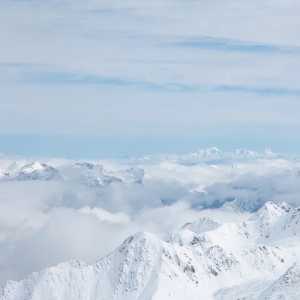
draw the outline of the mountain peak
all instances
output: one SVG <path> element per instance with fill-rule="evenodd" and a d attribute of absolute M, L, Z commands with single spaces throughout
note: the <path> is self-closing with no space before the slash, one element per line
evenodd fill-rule
<path fill-rule="evenodd" d="M 276 157 L 277 155 L 277 154 L 273 152 L 270 148 L 266 148 L 263 152 L 263 154 L 264 154 L 269 157 Z"/>
<path fill-rule="evenodd" d="M 257 156 L 259 154 L 255 151 L 246 149 L 236 149 L 235 152 L 236 155 L 240 155 L 245 157 L 248 158 L 253 158 Z"/>
<path fill-rule="evenodd" d="M 201 149 L 198 151 L 199 155 L 204 156 L 219 155 L 223 154 L 222 153 L 222 150 L 221 150 L 216 147 L 211 147 L 207 149 Z"/>
<path fill-rule="evenodd" d="M 216 222 L 212 219 L 208 217 L 202 217 L 204 218 L 199 218 L 199 219 L 192 223 L 187 223 L 180 229 L 187 229 L 193 232 L 199 234 L 208 231 L 214 230 L 221 226 L 220 225 L 220 224 Z"/>
<path fill-rule="evenodd" d="M 37 299 L 49 300 L 53 299 L 60 300 L 70 299 L 79 300 L 93 299 L 98 300 L 114 299 L 119 300 L 144 299 L 196 299 L 203 300 L 212 299 L 212 294 L 220 288 L 231 287 L 233 282 L 240 285 L 256 280 L 280 275 L 297 259 L 297 252 L 293 255 L 290 250 L 264 244 L 254 239 L 247 243 L 247 229 L 260 230 L 251 223 L 225 223 L 220 225 L 208 217 L 203 217 L 192 223 L 188 223 L 182 227 L 189 230 L 175 230 L 163 235 L 157 235 L 144 231 L 129 237 L 113 252 L 93 265 L 89 265 L 79 261 L 69 261 L 33 274 L 19 282 L 8 282 L 0 292 L 0 300 L 13 300 L 20 299 L 24 300 Z M 276 291 L 278 286 L 282 289 L 299 287 L 298 268 L 289 270 L 275 285 L 276 289 L 272 288 L 271 292 Z M 287 210 L 286 204 L 269 202 L 264 208 L 263 212 L 279 215 L 280 210 Z M 217 299 L 230 300 L 234 298 L 225 297 Z M 299 299 L 286 297 L 286 299 Z"/>
<path fill-rule="evenodd" d="M 36 170 L 41 170 L 48 166 L 44 163 L 37 162 L 33 162 L 29 164 L 27 164 L 21 168 L 21 171 L 26 172 L 32 172 Z"/>
<path fill-rule="evenodd" d="M 270 202 L 266 202 L 255 214 L 251 219 L 255 219 L 259 218 L 261 219 L 266 218 L 270 218 L 272 217 L 277 218 L 281 216 L 286 215 L 292 208 L 290 205 L 284 202 L 274 202 L 268 201 Z"/>
<path fill-rule="evenodd" d="M 14 178 L 20 181 L 27 180 L 48 180 L 56 178 L 56 179 L 60 179 L 62 178 L 57 169 L 44 163 L 37 162 L 33 162 L 31 163 L 26 165 L 21 168 L 18 175 Z"/>
<path fill-rule="evenodd" d="M 76 167 L 84 168 L 90 170 L 96 170 L 94 169 L 101 171 L 103 171 L 103 166 L 99 164 L 96 164 L 85 162 L 81 163 L 76 163 L 75 166 Z"/>

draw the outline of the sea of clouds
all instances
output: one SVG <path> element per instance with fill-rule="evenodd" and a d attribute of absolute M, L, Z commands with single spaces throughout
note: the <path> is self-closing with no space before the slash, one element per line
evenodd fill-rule
<path fill-rule="evenodd" d="M 96 261 L 115 249 L 126 237 L 142 230 L 146 230 L 155 233 L 163 233 L 172 229 L 178 229 L 186 223 L 193 221 L 202 216 L 209 216 L 219 222 L 241 221 L 247 219 L 250 213 L 256 211 L 265 201 L 285 201 L 295 206 L 300 205 L 300 162 L 296 159 L 284 159 L 279 157 L 233 159 L 228 157 L 210 160 L 200 158 L 184 159 L 168 157 L 115 160 L 98 160 L 91 163 L 103 165 L 105 170 L 113 174 L 118 170 L 135 167 L 142 168 L 145 173 L 141 183 L 131 182 L 113 182 L 104 187 L 96 187 L 88 186 L 77 178 L 70 180 L 1 180 L 0 188 L 0 282 L 10 279 L 20 279 L 32 272 L 72 259 L 77 259 L 91 263 Z M 0 160 L 0 169 L 4 172 L 13 165 L 15 169 L 33 161 L 31 158 L 21 158 L 2 156 Z M 48 159 L 39 159 L 61 171 L 76 162 L 65 159 Z M 226 207 L 223 203 L 235 203 L 234 209 Z"/>

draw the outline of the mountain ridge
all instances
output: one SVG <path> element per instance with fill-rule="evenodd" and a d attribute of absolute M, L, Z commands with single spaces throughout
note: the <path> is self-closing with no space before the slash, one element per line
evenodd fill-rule
<path fill-rule="evenodd" d="M 113 252 L 92 266 L 78 261 L 71 261 L 30 275 L 21 282 L 8 282 L 2 289 L 1 300 L 71 299 L 75 300 L 92 299 L 98 300 L 113 299 L 141 299 L 182 299 L 186 297 L 193 299 L 214 299 L 213 295 L 217 290 L 231 287 L 233 283 L 242 285 L 265 276 L 280 278 L 300 257 L 295 254 L 298 247 L 280 247 L 269 240 L 267 236 L 262 237 L 259 229 L 263 226 L 270 228 L 278 228 L 276 224 L 284 218 L 290 219 L 290 210 L 284 213 L 286 205 L 282 203 L 267 203 L 254 217 L 243 223 L 224 223 L 220 225 L 208 218 L 202 218 L 182 227 L 195 228 L 199 230 L 199 224 L 213 224 L 215 228 L 208 226 L 200 228 L 201 233 L 197 233 L 186 228 L 171 231 L 165 234 L 157 235 L 146 232 L 141 232 L 129 237 Z M 266 216 L 270 215 L 272 219 L 264 222 Z M 300 238 L 298 232 L 295 240 Z"/>

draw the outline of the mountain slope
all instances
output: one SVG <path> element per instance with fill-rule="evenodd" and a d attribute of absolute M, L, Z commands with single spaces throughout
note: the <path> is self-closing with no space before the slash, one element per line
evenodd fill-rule
<path fill-rule="evenodd" d="M 118 299 L 126 300 L 137 299 L 141 300 L 152 299 L 162 300 L 167 299 L 200 299 L 207 300 L 212 299 L 214 291 L 216 299 L 234 299 L 232 295 L 242 293 L 246 295 L 243 299 L 258 299 L 258 292 L 266 289 L 270 283 L 264 278 L 279 278 L 294 262 L 299 260 L 296 247 L 283 247 L 270 243 L 266 233 L 266 227 L 271 231 L 282 223 L 283 219 L 289 220 L 289 208 L 283 203 L 278 204 L 269 203 L 247 222 L 219 224 L 208 218 L 202 218 L 193 223 L 185 224 L 184 229 L 171 231 L 167 234 L 161 235 L 156 235 L 145 232 L 141 232 L 126 239 L 120 247 L 94 265 L 89 265 L 76 261 L 67 262 L 31 275 L 20 282 L 9 282 L 3 287 L 0 300 L 39 300 L 62 299 L 84 300 L 91 299 L 95 300 Z M 279 279 L 268 293 L 272 293 L 276 286 L 285 284 L 284 279 Z M 257 287 L 257 294 L 250 294 L 251 286 Z M 294 275 L 296 279 L 288 283 L 297 285 L 298 276 Z M 299 269 L 290 269 L 290 273 L 296 274 Z M 238 285 L 234 289 L 230 288 L 233 284 Z M 278 299 L 274 296 L 269 299 Z"/>
<path fill-rule="evenodd" d="M 62 177 L 58 170 L 53 167 L 48 165 L 44 163 L 34 162 L 30 163 L 23 166 L 24 167 L 18 168 L 16 164 L 13 164 L 7 168 L 7 170 L 1 174 L 0 175 L 0 180 L 8 181 L 11 180 L 23 181 L 30 180 L 54 180 L 52 179 L 60 180 L 63 178 Z"/>
<path fill-rule="evenodd" d="M 258 298 L 258 300 L 272 299 L 273 300 L 296 300 L 300 299 L 300 264 L 295 264 L 289 269 L 277 280 L 272 284 L 263 292 L 261 294 Z"/>
<path fill-rule="evenodd" d="M 92 188 L 98 188 L 105 187 L 112 183 L 140 183 L 141 185 L 145 173 L 143 169 L 137 167 L 133 167 L 115 172 L 107 172 L 102 165 L 85 162 L 79 163 L 69 166 L 56 169 L 53 167 L 44 163 L 33 162 L 20 167 L 16 163 L 12 164 L 4 170 L 0 170 L 0 181 L 14 181 L 45 180 L 43 181 L 52 180 L 62 180 L 76 182 Z"/>

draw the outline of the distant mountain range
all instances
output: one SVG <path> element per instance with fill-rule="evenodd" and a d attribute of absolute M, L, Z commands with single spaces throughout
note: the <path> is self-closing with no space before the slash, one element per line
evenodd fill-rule
<path fill-rule="evenodd" d="M 89 187 L 104 187 L 114 182 L 134 182 L 142 184 L 144 174 L 144 170 L 137 167 L 133 167 L 115 172 L 107 172 L 102 165 L 89 163 L 85 162 L 81 163 L 76 163 L 68 167 L 64 166 L 60 168 L 55 168 L 44 163 L 37 162 L 33 162 L 20 167 L 18 167 L 16 163 L 14 163 L 4 170 L 0 170 L 0 181 L 17 181 L 40 180 L 48 181 L 49 180 L 77 181 Z"/>
<path fill-rule="evenodd" d="M 172 160 L 185 162 L 189 161 L 198 162 L 204 162 L 214 160 L 222 160 L 226 161 L 235 160 L 235 161 L 242 160 L 265 159 L 286 159 L 297 158 L 296 156 L 288 154 L 282 154 L 273 152 L 271 149 L 267 148 L 265 150 L 257 152 L 252 150 L 244 149 L 237 149 L 233 152 L 229 152 L 223 151 L 216 147 L 212 147 L 207 149 L 201 149 L 197 152 L 192 152 L 187 154 L 181 155 L 174 154 L 158 155 L 149 155 L 138 158 L 126 158 L 129 159 L 136 159 L 144 161 L 163 160 Z"/>
<path fill-rule="evenodd" d="M 288 177 L 300 178 L 300 172 L 298 168 L 292 169 L 285 169 L 285 162 L 282 155 L 273 153 L 269 148 L 262 152 L 257 152 L 249 150 L 238 149 L 233 153 L 224 153 L 217 148 L 213 147 L 208 149 L 182 156 L 155 157 L 149 158 L 142 157 L 137 159 L 121 160 L 120 164 L 112 169 L 106 170 L 102 164 L 80 161 L 82 162 L 65 162 L 61 164 L 56 164 L 56 167 L 44 162 L 33 162 L 24 164 L 23 160 L 17 160 L 0 168 L 0 182 L 27 181 L 58 181 L 75 183 L 90 188 L 93 193 L 99 194 L 98 192 L 112 184 L 123 184 L 127 185 L 136 184 L 144 185 L 150 178 L 159 182 L 161 174 L 151 174 L 151 169 L 154 165 L 163 170 L 162 166 L 166 163 L 171 163 L 175 165 L 198 166 L 203 166 L 215 170 L 215 174 L 219 173 L 230 174 L 239 174 L 239 170 L 243 170 L 247 171 L 247 164 L 258 165 L 262 162 L 266 164 L 274 162 L 280 166 L 283 165 L 280 176 L 283 178 Z M 204 186 L 198 189 L 186 190 L 186 194 L 194 198 L 193 204 L 196 209 L 201 208 L 211 208 L 218 209 L 229 212 L 255 212 L 263 205 L 272 198 L 276 190 L 263 189 L 244 180 L 243 182 L 234 181 L 230 182 L 220 181 L 214 186 Z M 176 197 L 162 196 L 160 201 L 165 205 L 170 205 L 176 201 Z M 228 195 L 220 197 L 218 190 L 225 188 Z M 191 178 L 190 181 L 196 181 L 198 178 Z M 185 171 L 189 174 L 189 167 Z M 167 172 L 171 173 L 171 169 Z"/>

